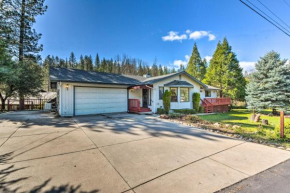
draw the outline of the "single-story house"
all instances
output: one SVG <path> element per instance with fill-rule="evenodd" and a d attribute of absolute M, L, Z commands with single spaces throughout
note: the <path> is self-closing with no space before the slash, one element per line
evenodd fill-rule
<path fill-rule="evenodd" d="M 206 106 L 217 102 L 221 104 L 217 97 L 219 89 L 205 84 L 196 79 L 185 71 L 159 76 L 153 77 L 146 75 L 142 76 L 124 75 L 91 71 L 87 71 L 75 69 L 60 68 L 50 67 L 50 76 L 51 88 L 57 90 L 57 107 L 58 113 L 62 116 L 71 116 L 95 114 L 119 112 L 141 112 L 152 111 L 154 114 L 158 108 L 163 107 L 162 97 L 165 90 L 169 90 L 172 92 L 171 101 L 171 109 L 186 109 L 193 108 L 192 99 L 192 94 L 195 92 L 200 93 L 202 105 Z M 210 112 L 215 110 L 210 108 L 205 111 Z"/>

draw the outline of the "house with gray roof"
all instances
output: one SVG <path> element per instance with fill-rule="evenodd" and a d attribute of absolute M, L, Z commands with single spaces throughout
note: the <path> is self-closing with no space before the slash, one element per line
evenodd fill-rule
<path fill-rule="evenodd" d="M 122 112 L 156 112 L 158 108 L 163 108 L 162 97 L 166 89 L 172 91 L 171 102 L 171 109 L 188 109 L 193 108 L 192 101 L 192 94 L 196 92 L 200 94 L 202 100 L 209 98 L 213 99 L 217 98 L 218 88 L 204 84 L 191 75 L 184 71 L 160 76 L 152 77 L 146 75 L 142 76 L 124 75 L 91 71 L 87 71 L 75 69 L 59 68 L 50 67 L 50 76 L 51 88 L 57 89 L 57 103 L 58 111 L 61 116 L 71 116 L 95 114 Z"/>

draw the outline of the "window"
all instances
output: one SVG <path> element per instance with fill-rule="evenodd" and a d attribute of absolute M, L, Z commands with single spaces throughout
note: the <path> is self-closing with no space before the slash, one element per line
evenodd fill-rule
<path fill-rule="evenodd" d="M 189 88 L 180 88 L 180 102 L 189 102 Z"/>
<path fill-rule="evenodd" d="M 171 102 L 177 102 L 178 100 L 178 89 L 176 88 L 170 88 L 171 94 L 172 92 L 171 98 Z"/>
<path fill-rule="evenodd" d="M 159 87 L 159 100 L 162 100 L 163 98 L 164 91 L 164 87 Z"/>
<path fill-rule="evenodd" d="M 55 82 L 51 82 L 50 85 L 50 90 L 52 91 L 56 91 L 57 87 L 57 83 Z"/>
<path fill-rule="evenodd" d="M 211 97 L 211 91 L 205 91 L 205 97 Z"/>

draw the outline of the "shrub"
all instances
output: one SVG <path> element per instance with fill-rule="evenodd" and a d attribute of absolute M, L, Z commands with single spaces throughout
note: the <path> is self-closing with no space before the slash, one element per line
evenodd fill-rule
<path fill-rule="evenodd" d="M 200 97 L 200 93 L 193 93 L 192 98 L 193 103 L 193 107 L 197 113 L 199 111 Z"/>
<path fill-rule="evenodd" d="M 176 113 L 187 114 L 194 114 L 197 112 L 193 109 L 177 109 L 173 111 Z"/>
<path fill-rule="evenodd" d="M 162 97 L 163 101 L 163 104 L 165 111 L 166 114 L 168 114 L 170 109 L 171 93 L 171 92 L 167 90 L 166 90 L 163 95 L 163 99 Z"/>
<path fill-rule="evenodd" d="M 157 114 L 165 114 L 165 112 L 166 114 L 165 109 L 161 108 L 157 108 Z"/>
<path fill-rule="evenodd" d="M 193 123 L 202 122 L 202 119 L 199 117 L 195 115 L 187 115 L 185 118 L 185 120 L 189 121 Z"/>
<path fill-rule="evenodd" d="M 185 114 L 177 113 L 170 113 L 169 116 L 170 119 L 178 119 L 183 117 L 184 115 Z"/>
<path fill-rule="evenodd" d="M 201 106 L 200 105 L 199 110 L 200 113 L 204 113 L 205 110 L 203 106 Z"/>
<path fill-rule="evenodd" d="M 284 125 L 284 135 L 285 139 L 290 139 L 290 122 L 286 122 Z M 280 125 L 276 125 L 274 130 L 276 135 L 276 136 L 280 138 L 281 137 L 280 132 Z"/>

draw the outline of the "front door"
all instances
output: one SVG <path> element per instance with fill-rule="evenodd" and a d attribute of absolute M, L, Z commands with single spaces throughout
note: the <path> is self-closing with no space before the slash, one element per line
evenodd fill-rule
<path fill-rule="evenodd" d="M 147 108 L 148 108 L 148 104 L 149 100 L 147 99 L 149 99 L 148 94 L 148 89 L 143 89 L 142 92 L 142 103 L 143 101 L 142 107 Z"/>

